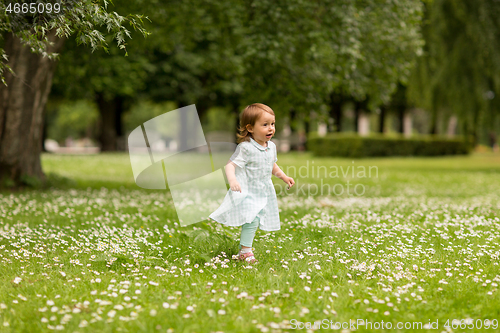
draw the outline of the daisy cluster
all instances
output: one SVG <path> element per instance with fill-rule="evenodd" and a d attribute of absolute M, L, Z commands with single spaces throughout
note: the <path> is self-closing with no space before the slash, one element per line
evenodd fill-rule
<path fill-rule="evenodd" d="M 251 265 L 234 261 L 239 234 L 233 229 L 208 221 L 182 229 L 177 222 L 171 197 L 168 193 L 127 190 L 99 189 L 4 194 L 0 196 L 0 258 L 5 281 L 0 302 L 0 326 L 15 331 L 24 326 L 29 331 L 64 330 L 82 332 L 107 328 L 115 331 L 140 330 L 171 332 L 192 331 L 242 331 L 251 327 L 262 332 L 280 332 L 290 329 L 289 320 L 297 318 L 304 322 L 328 317 L 339 321 L 351 318 L 368 318 L 400 321 L 414 319 L 416 312 L 431 318 L 439 312 L 469 318 L 494 314 L 499 304 L 500 206 L 498 192 L 462 198 L 432 197 L 426 195 L 354 198 L 323 197 L 311 198 L 284 197 L 279 199 L 283 226 L 279 232 L 266 233 L 259 230 L 253 246 L 259 263 Z M 467 308 L 455 305 L 457 299 L 470 302 Z"/>

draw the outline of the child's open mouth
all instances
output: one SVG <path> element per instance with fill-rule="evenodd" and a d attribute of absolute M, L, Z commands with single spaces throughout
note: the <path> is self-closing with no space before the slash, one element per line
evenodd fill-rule
<path fill-rule="evenodd" d="M 266 138 L 271 138 L 272 136 L 272 134 L 268 134 L 267 136 L 266 134 Z"/>

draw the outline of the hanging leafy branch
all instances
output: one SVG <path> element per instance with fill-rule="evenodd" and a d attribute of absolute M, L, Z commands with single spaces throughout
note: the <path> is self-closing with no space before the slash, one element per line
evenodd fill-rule
<path fill-rule="evenodd" d="M 55 30 L 57 37 L 64 39 L 76 33 L 76 43 L 90 45 L 92 51 L 101 48 L 107 51 L 108 44 L 104 34 L 111 35 L 119 48 L 123 50 L 127 57 L 126 38 L 131 38 L 130 31 L 127 26 L 139 32 L 145 37 L 150 34 L 143 26 L 144 20 L 149 18 L 142 15 L 132 14 L 123 16 L 113 11 L 108 11 L 108 5 L 113 2 L 105 0 L 60 0 L 61 15 L 51 15 L 47 13 L 22 14 L 7 10 L 7 3 L 0 2 L 0 37 L 9 32 L 16 36 L 34 52 L 53 59 L 57 57 L 57 53 L 46 52 L 50 42 L 47 37 L 49 32 Z M 0 77 L 5 85 L 4 70 L 11 70 L 8 64 L 8 55 L 0 47 Z M 104 27 L 105 33 L 99 29 Z"/>

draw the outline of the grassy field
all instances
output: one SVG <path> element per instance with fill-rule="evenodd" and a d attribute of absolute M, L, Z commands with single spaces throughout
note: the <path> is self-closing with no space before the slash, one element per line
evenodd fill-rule
<path fill-rule="evenodd" d="M 0 270 L 4 282 L 0 287 L 0 332 L 45 332 L 55 330 L 70 332 L 261 332 L 308 331 L 331 328 L 341 331 L 432 332 L 500 332 L 499 260 L 500 250 L 500 154 L 492 154 L 431 158 L 339 159 L 313 157 L 308 153 L 279 154 L 278 164 L 296 180 L 296 186 L 286 194 L 276 178 L 282 229 L 276 232 L 258 231 L 254 242 L 255 254 L 260 263 L 252 265 L 236 262 L 231 259 L 237 252 L 239 230 L 207 221 L 180 228 L 169 191 L 142 190 L 135 185 L 127 154 L 104 154 L 93 156 L 42 155 L 43 167 L 56 187 L 46 190 L 0 193 Z M 369 321 L 368 328 L 360 320 Z"/>

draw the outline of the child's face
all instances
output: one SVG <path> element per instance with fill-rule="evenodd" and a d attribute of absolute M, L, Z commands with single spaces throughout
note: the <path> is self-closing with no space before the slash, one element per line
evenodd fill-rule
<path fill-rule="evenodd" d="M 267 112 L 262 112 L 260 116 L 257 120 L 254 126 L 248 125 L 247 128 L 250 133 L 252 133 L 253 139 L 258 143 L 262 145 L 266 145 L 266 142 L 271 139 L 275 132 L 275 117 Z"/>

